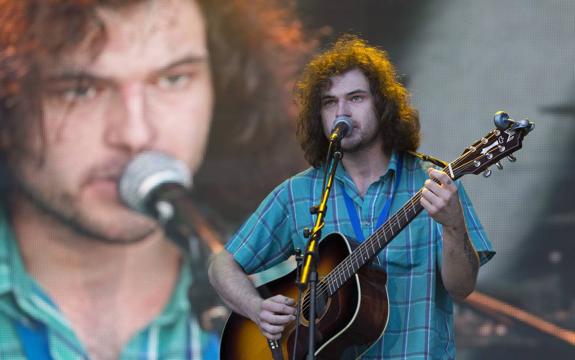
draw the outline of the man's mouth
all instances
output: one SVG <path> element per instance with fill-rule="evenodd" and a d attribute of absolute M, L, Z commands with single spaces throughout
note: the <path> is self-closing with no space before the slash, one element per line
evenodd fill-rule
<path fill-rule="evenodd" d="M 85 189 L 96 192 L 100 196 L 118 198 L 118 178 L 108 177 L 101 177 L 97 178 L 94 178 L 88 181 L 85 185 Z"/>
<path fill-rule="evenodd" d="M 116 199 L 118 198 L 118 183 L 126 163 L 124 162 L 113 162 L 99 167 L 95 167 L 92 171 L 89 172 L 82 185 L 82 187 L 96 192 L 100 196 L 112 197 Z"/>

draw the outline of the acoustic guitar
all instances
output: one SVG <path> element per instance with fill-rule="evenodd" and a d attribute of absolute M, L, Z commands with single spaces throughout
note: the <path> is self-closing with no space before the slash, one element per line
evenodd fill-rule
<path fill-rule="evenodd" d="M 380 267 L 365 266 L 403 229 L 423 210 L 420 200 L 422 194 L 420 189 L 406 204 L 382 225 L 366 240 L 355 247 L 343 234 L 333 233 L 328 235 L 319 242 L 320 260 L 317 265 L 319 280 L 317 284 L 316 318 L 316 359 L 338 359 L 344 355 L 357 358 L 382 336 L 388 320 L 388 300 L 386 288 L 386 274 Z M 307 316 L 310 302 L 306 291 L 298 305 L 301 314 L 299 323 L 293 322 L 287 326 L 280 341 L 268 341 L 252 321 L 236 313 L 231 314 L 223 330 L 220 350 L 222 359 L 246 360 L 261 359 L 292 359 L 296 325 L 299 327 L 295 359 L 304 359 L 306 355 L 309 323 Z M 521 148 L 523 138 L 535 125 L 525 119 L 518 122 L 509 119 L 507 114 L 500 112 L 495 115 L 496 128 L 470 146 L 454 161 L 444 166 L 443 171 L 455 180 L 467 174 L 479 174 L 490 175 L 489 167 L 495 163 L 501 168 L 499 161 L 505 157 L 514 162 L 513 153 Z M 258 287 L 259 293 L 265 298 L 278 294 L 298 299 L 295 270 L 289 274 Z"/>

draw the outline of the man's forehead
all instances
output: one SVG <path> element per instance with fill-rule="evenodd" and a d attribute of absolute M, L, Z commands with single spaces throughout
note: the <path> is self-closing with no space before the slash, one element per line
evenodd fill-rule
<path fill-rule="evenodd" d="M 359 90 L 370 91 L 369 81 L 363 72 L 360 69 L 354 68 L 330 77 L 326 82 L 322 89 L 322 95 L 335 95 L 335 93 L 346 93 Z"/>
<path fill-rule="evenodd" d="M 98 18 L 102 21 L 105 31 L 105 36 L 100 43 L 94 41 L 94 35 L 89 33 L 84 42 L 55 59 L 47 63 L 45 69 L 50 73 L 86 71 L 104 76 L 121 76 L 120 69 L 124 72 L 147 72 L 161 69 L 184 58 L 192 58 L 201 61 L 207 61 L 208 53 L 203 15 L 195 2 L 188 0 L 164 0 L 166 6 L 158 6 L 161 1 L 151 0 L 120 8 L 101 7 L 97 9 Z M 98 46 L 98 54 L 94 50 L 94 45 Z"/>

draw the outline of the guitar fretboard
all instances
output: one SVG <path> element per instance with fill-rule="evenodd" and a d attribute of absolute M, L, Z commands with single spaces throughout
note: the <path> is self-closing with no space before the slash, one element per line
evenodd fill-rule
<path fill-rule="evenodd" d="M 366 240 L 361 244 L 326 276 L 321 280 L 322 284 L 321 291 L 331 296 L 359 270 L 375 257 L 382 249 L 422 211 L 423 207 L 420 202 L 422 190 L 419 190 L 407 203 L 380 227 Z M 504 131 L 496 129 L 491 131 L 484 137 L 478 140 L 466 149 L 460 156 L 441 170 L 450 175 L 451 179 L 455 180 L 466 174 L 471 173 L 477 174 L 506 156 L 521 148 L 521 139 L 532 129 L 528 127 L 521 127 Z M 432 180 L 439 183 L 436 179 Z"/>

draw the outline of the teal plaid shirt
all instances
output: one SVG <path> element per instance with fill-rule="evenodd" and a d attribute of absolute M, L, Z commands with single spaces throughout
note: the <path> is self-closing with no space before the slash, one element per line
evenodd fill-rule
<path fill-rule="evenodd" d="M 442 227 L 423 211 L 379 254 L 376 261 L 388 273 L 389 319 L 384 335 L 362 358 L 367 359 L 455 359 L 455 348 L 453 325 L 453 302 L 437 275 L 440 270 L 442 259 Z M 323 170 L 310 168 L 284 182 L 271 192 L 225 247 L 248 274 L 264 270 L 288 258 L 296 248 L 305 249 L 307 240 L 302 236 L 305 227 L 313 228 L 315 217 L 309 213 L 310 206 L 319 204 L 322 190 Z M 340 186 L 343 185 L 355 206 L 366 239 L 376 228 L 376 222 L 394 184 L 398 155 L 393 153 L 386 173 L 370 186 L 362 199 L 352 180 L 343 167 L 338 167 L 330 196 L 323 235 L 333 232 L 339 232 L 351 238 L 355 237 Z M 419 191 L 428 177 L 426 170 L 429 165 L 405 153 L 400 182 L 391 206 L 390 216 L 396 212 L 414 195 Z M 481 264 L 486 263 L 494 254 L 492 247 L 461 184 L 457 182 L 469 236 L 480 257 Z"/>
<path fill-rule="evenodd" d="M 38 326 L 45 328 L 50 356 L 55 360 L 89 359 L 85 349 L 58 308 L 25 270 L 17 245 L 0 206 L 0 358 L 13 360 L 26 359 L 23 342 L 16 325 L 25 327 Z M 137 359 L 171 359 L 175 360 L 192 359 L 218 359 L 218 339 L 215 335 L 202 331 L 191 311 L 187 295 L 188 288 L 191 282 L 189 267 L 184 262 L 179 280 L 170 301 L 161 314 L 146 327 L 137 333 L 122 350 L 120 360 Z"/>

